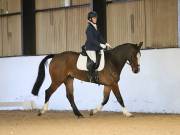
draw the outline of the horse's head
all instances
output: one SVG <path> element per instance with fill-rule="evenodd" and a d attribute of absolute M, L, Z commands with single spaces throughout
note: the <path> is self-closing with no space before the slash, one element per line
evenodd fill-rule
<path fill-rule="evenodd" d="M 143 44 L 143 42 L 139 42 L 141 43 L 134 45 L 132 50 L 130 52 L 127 61 L 128 59 L 128 64 L 131 66 L 132 70 L 134 73 L 138 73 L 140 70 L 140 57 L 141 55 L 140 50 Z"/>

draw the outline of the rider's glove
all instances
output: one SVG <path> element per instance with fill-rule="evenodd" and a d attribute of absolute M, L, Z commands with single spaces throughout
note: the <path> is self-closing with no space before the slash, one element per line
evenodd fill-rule
<path fill-rule="evenodd" d="M 105 44 L 101 44 L 100 42 L 100 46 L 104 49 L 106 48 L 106 45 Z"/>

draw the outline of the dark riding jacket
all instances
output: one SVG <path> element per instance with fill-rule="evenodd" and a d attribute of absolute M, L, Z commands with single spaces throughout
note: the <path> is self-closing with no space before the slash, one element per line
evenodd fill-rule
<path fill-rule="evenodd" d="M 87 27 L 86 32 L 87 39 L 85 43 L 85 46 L 86 50 L 91 50 L 98 51 L 102 49 L 102 47 L 100 47 L 100 43 L 105 44 L 106 42 L 103 38 L 98 30 L 96 30 L 94 26 L 90 23 L 89 23 Z"/>

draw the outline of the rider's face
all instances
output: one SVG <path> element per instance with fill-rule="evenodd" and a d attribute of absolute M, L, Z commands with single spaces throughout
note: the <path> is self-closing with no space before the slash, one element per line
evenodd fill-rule
<path fill-rule="evenodd" d="M 95 25 L 97 22 L 97 17 L 93 17 L 92 20 L 92 21 Z"/>

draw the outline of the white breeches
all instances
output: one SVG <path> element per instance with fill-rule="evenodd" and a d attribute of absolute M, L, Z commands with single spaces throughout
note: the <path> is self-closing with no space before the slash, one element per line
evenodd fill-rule
<path fill-rule="evenodd" d="M 96 51 L 92 51 L 88 50 L 87 51 L 86 50 L 87 54 L 94 63 L 96 62 Z"/>

